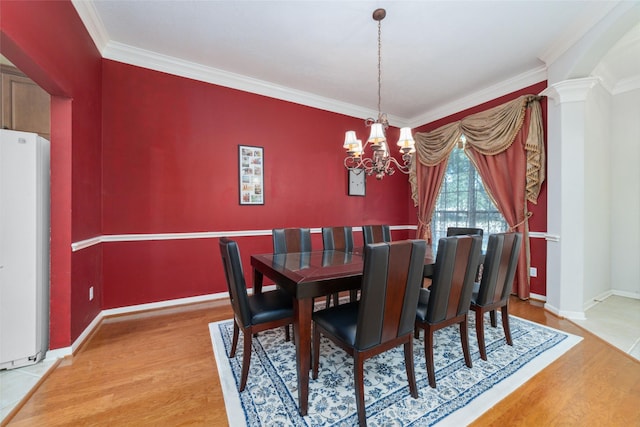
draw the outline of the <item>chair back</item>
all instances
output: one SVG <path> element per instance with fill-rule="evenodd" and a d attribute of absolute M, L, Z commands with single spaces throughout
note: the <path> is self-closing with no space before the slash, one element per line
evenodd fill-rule
<path fill-rule="evenodd" d="M 482 239 L 479 235 L 465 235 L 441 238 L 439 242 L 427 310 L 427 322 L 436 323 L 462 315 L 469 310 L 472 293 L 481 251 Z"/>
<path fill-rule="evenodd" d="M 512 291 L 513 282 L 520 252 L 522 239 L 522 233 L 508 233 L 490 234 L 487 249 L 483 266 L 483 271 L 477 298 L 476 299 L 476 304 L 482 306 L 506 300 Z"/>
<path fill-rule="evenodd" d="M 323 227 L 322 230 L 323 246 L 324 250 L 338 250 L 346 252 L 350 252 L 353 251 L 354 243 L 352 227 L 348 226 L 343 227 Z"/>
<path fill-rule="evenodd" d="M 476 235 L 483 236 L 483 229 L 481 228 L 475 228 L 453 227 L 448 227 L 447 230 L 447 235 L 448 237 L 452 236 L 467 235 Z"/>
<path fill-rule="evenodd" d="M 219 246 L 228 290 L 233 310 L 236 318 L 243 327 L 249 326 L 251 322 L 251 311 L 249 305 L 245 279 L 238 246 L 236 242 L 225 237 L 219 238 Z"/>
<path fill-rule="evenodd" d="M 358 319 L 355 342 L 356 349 L 362 350 L 370 348 L 404 335 L 413 331 L 420 288 L 423 279 L 422 272 L 426 248 L 426 240 L 408 240 L 391 243 L 385 243 L 366 245 L 360 304 L 358 312 Z"/>
<path fill-rule="evenodd" d="M 363 233 L 364 245 L 369 244 L 385 242 L 391 242 L 391 236 L 390 229 L 389 225 L 366 225 L 362 227 L 363 229 Z"/>
<path fill-rule="evenodd" d="M 273 237 L 273 249 L 275 254 L 298 252 L 309 252 L 312 250 L 311 243 L 311 236 L 309 228 L 285 228 L 281 229 L 273 229 L 272 235 Z"/>

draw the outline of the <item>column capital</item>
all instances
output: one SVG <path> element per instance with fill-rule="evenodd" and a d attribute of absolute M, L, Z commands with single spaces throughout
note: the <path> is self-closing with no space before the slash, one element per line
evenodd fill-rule
<path fill-rule="evenodd" d="M 584 102 L 586 99 L 589 92 L 600 80 L 596 77 L 585 77 L 587 78 L 582 78 L 566 80 L 552 84 L 539 94 L 541 95 L 553 99 L 556 105 L 571 102 Z"/>

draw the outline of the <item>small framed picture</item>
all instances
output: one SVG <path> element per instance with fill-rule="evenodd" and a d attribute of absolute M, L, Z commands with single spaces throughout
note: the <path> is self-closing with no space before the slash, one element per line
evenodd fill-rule
<path fill-rule="evenodd" d="M 264 205 L 264 151 L 263 147 L 239 145 L 239 197 L 240 205 Z"/>
<path fill-rule="evenodd" d="M 366 174 L 364 169 L 348 169 L 348 195 L 353 196 L 366 196 Z"/>

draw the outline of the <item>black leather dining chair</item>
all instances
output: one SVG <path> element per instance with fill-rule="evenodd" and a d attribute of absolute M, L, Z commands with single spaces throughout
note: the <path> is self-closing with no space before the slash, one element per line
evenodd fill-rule
<path fill-rule="evenodd" d="M 281 228 L 272 230 L 273 244 L 273 249 L 276 254 L 299 252 L 308 252 L 312 250 L 310 228 Z"/>
<path fill-rule="evenodd" d="M 353 251 L 354 247 L 354 241 L 352 227 L 348 226 L 342 227 L 322 227 L 323 249 L 328 250 L 339 250 L 347 252 Z"/>
<path fill-rule="evenodd" d="M 453 236 L 468 235 L 478 235 L 483 237 L 483 228 L 457 227 L 447 227 L 447 237 Z M 480 260 L 480 265 L 479 263 L 476 276 L 476 281 L 481 277 L 482 267 L 482 260 Z"/>
<path fill-rule="evenodd" d="M 352 227 L 348 226 L 342 227 L 322 227 L 323 250 L 337 250 L 347 252 L 352 252 L 354 248 L 354 243 Z M 339 301 L 339 294 L 337 293 L 326 296 L 326 307 L 329 308 L 332 297 L 333 297 L 334 305 L 338 305 Z"/>
<path fill-rule="evenodd" d="M 455 227 L 448 227 L 447 230 L 447 237 L 453 236 L 466 235 L 478 235 L 482 237 L 483 235 L 483 229 L 481 228 L 477 228 Z"/>
<path fill-rule="evenodd" d="M 365 245 L 368 244 L 384 242 L 391 242 L 392 240 L 389 225 L 366 225 L 362 227 L 363 233 L 363 240 Z"/>
<path fill-rule="evenodd" d="M 470 308 L 475 312 L 475 325 L 480 355 L 483 360 L 487 360 L 484 332 L 484 313 L 490 312 L 491 325 L 496 328 L 496 308 L 501 310 L 502 323 L 507 345 L 513 345 L 509 324 L 508 311 L 508 306 L 522 241 L 521 233 L 512 232 L 495 234 L 490 235 L 484 262 L 482 277 L 480 283 L 476 283 L 472 295 Z"/>
<path fill-rule="evenodd" d="M 441 238 L 438 243 L 438 247 L 432 283 L 429 289 L 421 289 L 420 293 L 415 322 L 415 336 L 419 339 L 419 329 L 425 330 L 425 337 L 424 342 L 426 363 L 429 383 L 431 387 L 436 388 L 434 359 L 433 355 L 434 339 L 434 332 L 447 326 L 459 324 L 462 345 L 466 366 L 472 367 L 468 341 L 468 327 L 467 322 L 476 271 L 481 250 L 482 240 L 478 235 L 466 235 Z"/>
<path fill-rule="evenodd" d="M 422 239 L 365 245 L 364 266 L 360 301 L 343 304 L 313 313 L 313 378 L 318 379 L 320 348 L 320 335 L 326 336 L 354 358 L 354 380 L 358 417 L 360 426 L 366 425 L 364 398 L 364 360 L 404 344 L 405 363 L 411 396 L 418 397 L 414 371 L 412 334 L 426 248 L 426 242 Z"/>
<path fill-rule="evenodd" d="M 241 393 L 245 388 L 248 375 L 251 356 L 253 334 L 285 325 L 286 341 L 290 339 L 288 325 L 293 324 L 293 304 L 290 296 L 278 289 L 249 296 L 247 290 L 238 246 L 236 242 L 225 237 L 220 237 L 219 246 L 229 294 L 234 314 L 234 325 L 232 346 L 229 357 L 235 357 L 239 334 L 239 330 L 242 330 L 244 341 L 241 379 L 239 389 Z"/>

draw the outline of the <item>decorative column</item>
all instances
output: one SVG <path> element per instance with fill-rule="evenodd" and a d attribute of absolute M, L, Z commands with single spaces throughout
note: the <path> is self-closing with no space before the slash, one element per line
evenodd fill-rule
<path fill-rule="evenodd" d="M 547 169 L 548 191 L 547 258 L 547 297 L 545 308 L 559 316 L 584 320 L 585 246 L 585 218 L 586 214 L 585 195 L 585 156 L 587 123 L 586 116 L 586 102 L 589 93 L 599 80 L 595 78 L 582 78 L 562 81 L 552 85 L 541 93 L 554 101 L 548 103 L 548 165 Z"/>

